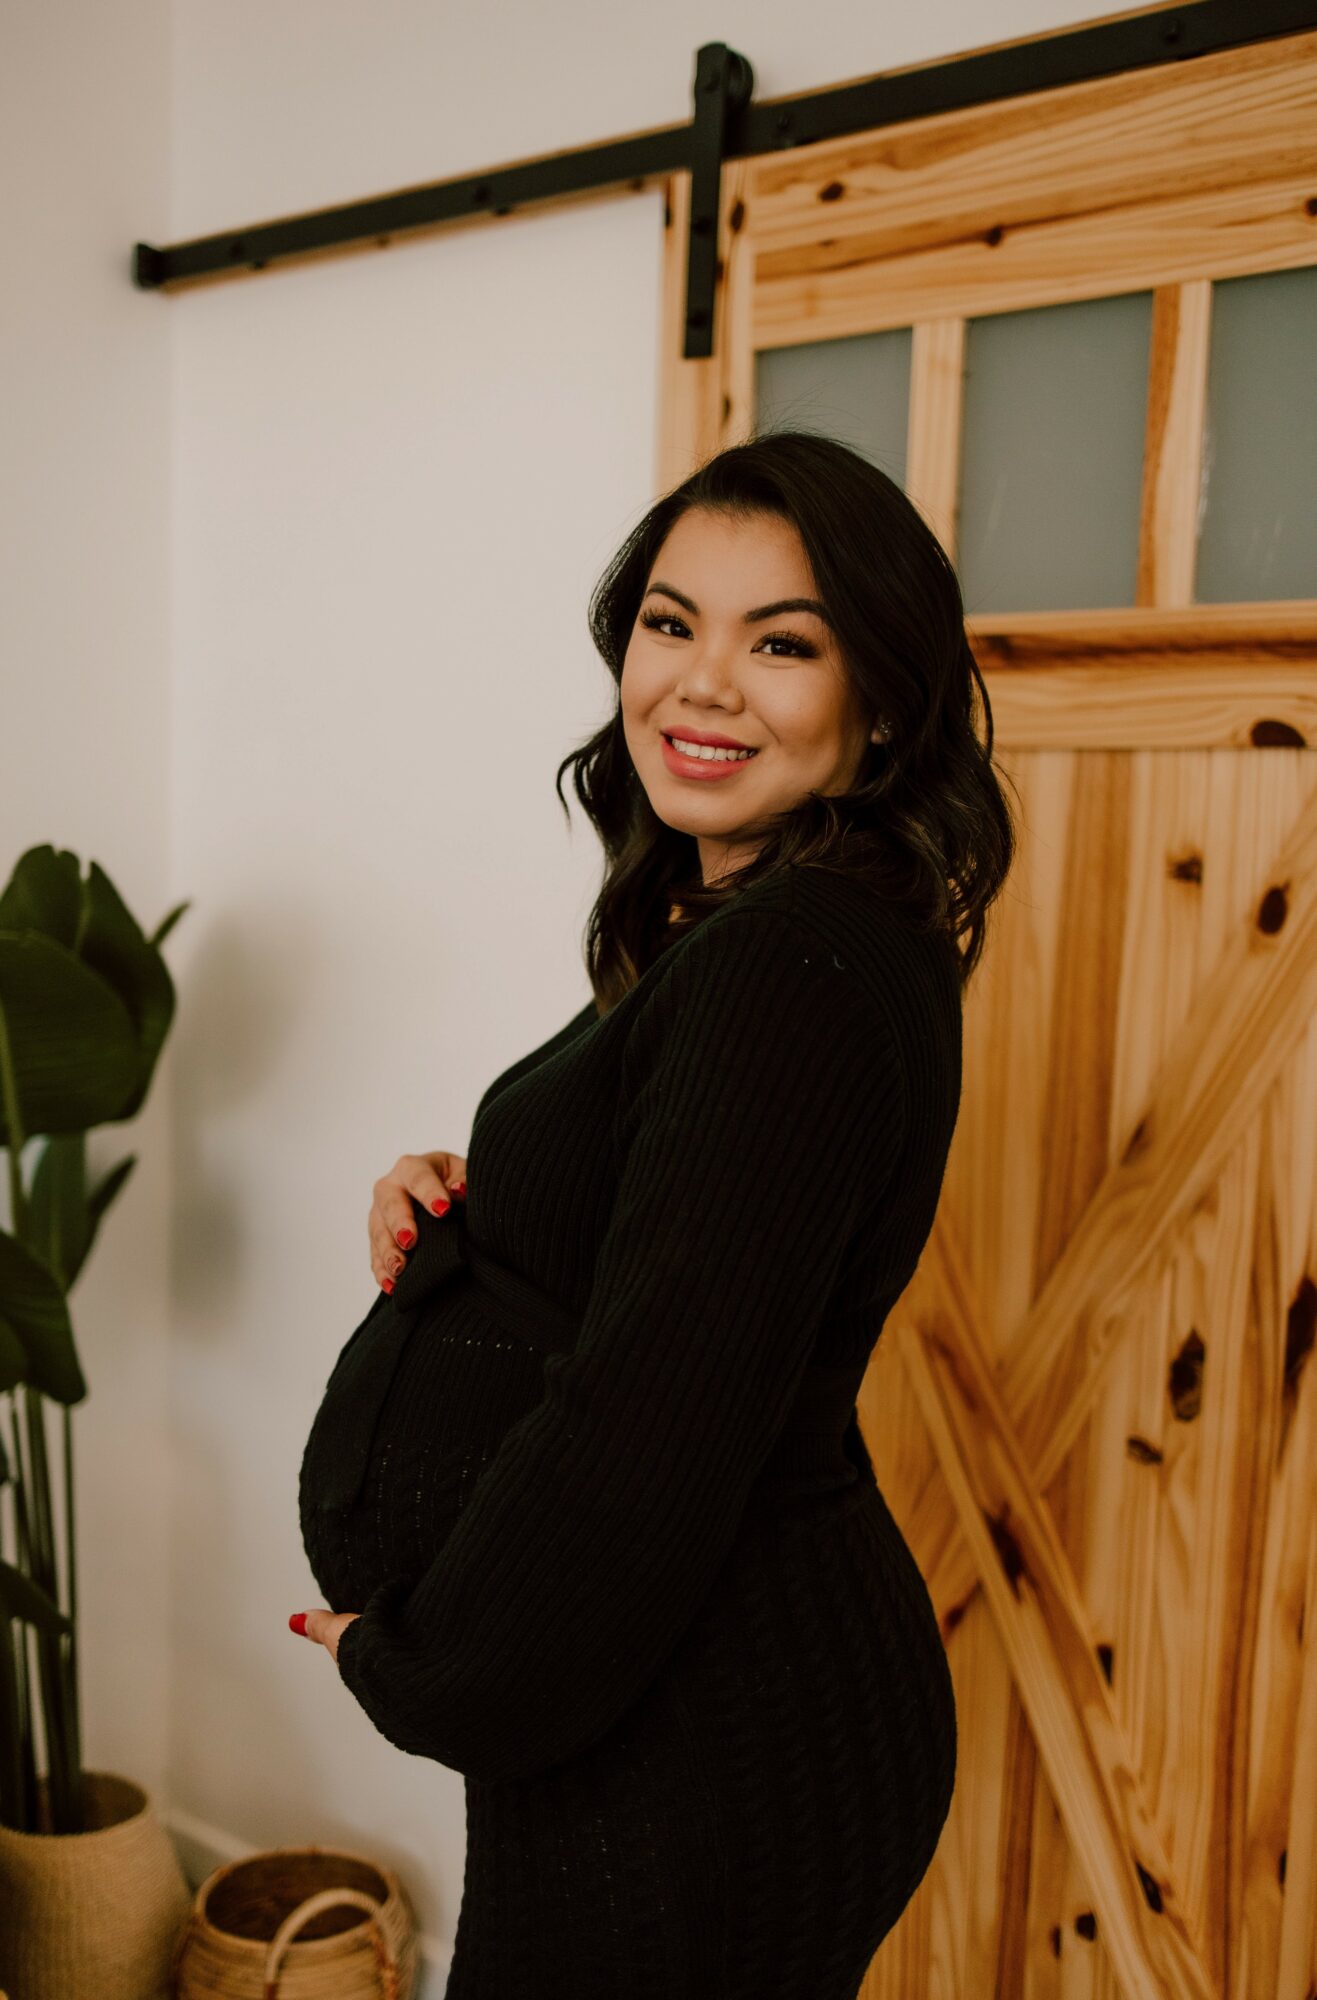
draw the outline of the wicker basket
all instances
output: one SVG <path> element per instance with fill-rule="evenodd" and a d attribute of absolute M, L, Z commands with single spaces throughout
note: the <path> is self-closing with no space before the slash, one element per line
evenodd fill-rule
<path fill-rule="evenodd" d="M 38 1779 L 36 1832 L 0 1826 L 0 1990 L 19 2000 L 167 2000 L 172 1953 L 189 1912 L 190 1891 L 171 1838 L 158 1818 L 152 1797 L 135 1781 L 114 1772 L 83 1770 L 85 1832 L 52 1833 L 48 1779 Z"/>
<path fill-rule="evenodd" d="M 380 2000 L 411 2000 L 416 1980 L 417 1943 L 414 1911 L 397 1876 L 387 1868 L 350 1851 L 313 1846 L 267 1850 L 217 1868 L 198 1888 L 188 1921 L 174 1953 L 175 2000 Z"/>

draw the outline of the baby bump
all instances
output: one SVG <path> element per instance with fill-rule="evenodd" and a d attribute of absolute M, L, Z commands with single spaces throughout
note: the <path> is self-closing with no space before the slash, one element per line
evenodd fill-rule
<path fill-rule="evenodd" d="M 542 1361 L 538 1353 L 487 1319 L 471 1287 L 453 1284 L 417 1310 L 399 1318 L 388 1303 L 373 1310 L 353 1335 L 335 1367 L 304 1450 L 299 1480 L 299 1514 L 305 1552 L 318 1585 L 332 1609 L 359 1609 L 369 1593 L 389 1576 L 420 1575 L 442 1547 L 485 1467 L 509 1428 L 542 1398 Z M 345 1367 L 350 1349 L 355 1368 Z"/>

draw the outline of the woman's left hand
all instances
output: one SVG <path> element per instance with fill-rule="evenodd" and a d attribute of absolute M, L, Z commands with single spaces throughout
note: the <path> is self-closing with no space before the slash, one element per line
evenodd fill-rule
<path fill-rule="evenodd" d="M 354 1613 L 335 1614 L 324 1608 L 316 1608 L 307 1612 L 294 1614 L 290 1618 L 290 1628 L 308 1639 L 325 1647 L 333 1659 L 337 1661 L 338 1646 L 343 1630 L 360 1614 Z"/>

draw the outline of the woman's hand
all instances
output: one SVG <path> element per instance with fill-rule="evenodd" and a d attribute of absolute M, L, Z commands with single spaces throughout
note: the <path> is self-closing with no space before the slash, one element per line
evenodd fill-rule
<path fill-rule="evenodd" d="M 337 1661 L 338 1646 L 343 1629 L 361 1614 L 355 1613 L 334 1614 L 322 1607 L 305 1612 L 293 1614 L 288 1621 L 292 1630 L 311 1640 L 324 1646 L 333 1659 Z"/>
<path fill-rule="evenodd" d="M 390 1173 L 374 1182 L 374 1199 L 368 1218 L 371 1264 L 376 1281 L 384 1291 L 391 1292 L 406 1263 L 404 1254 L 417 1240 L 412 1200 L 418 1200 L 435 1213 L 444 1213 L 453 1199 L 465 1199 L 467 1163 L 465 1157 L 443 1150 L 420 1155 L 401 1155 Z"/>

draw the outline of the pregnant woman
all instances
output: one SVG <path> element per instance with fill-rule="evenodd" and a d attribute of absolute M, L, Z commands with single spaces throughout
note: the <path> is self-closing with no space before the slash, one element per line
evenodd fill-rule
<path fill-rule="evenodd" d="M 856 1395 L 884 1320 L 910 1280 L 933 1221 L 961 1092 L 961 997 L 1014 851 L 1014 821 L 993 770 L 991 722 L 951 562 L 899 487 L 856 452 L 810 431 L 772 431 L 722 451 L 651 508 L 611 562 L 591 601 L 591 630 L 619 697 L 603 728 L 563 763 L 605 850 L 603 882 L 586 931 L 590 1002 L 486 1088 L 466 1152 L 406 1156 L 377 1186 L 369 1227 L 378 1296 L 337 1360 L 302 1459 L 299 1510 L 306 1552 L 325 1605 L 293 1618 L 391 1744 L 465 1774 L 468 1849 L 448 2000 L 853 2000 L 871 1957 L 926 1873 L 952 1800 L 957 1740 L 952 1678 L 926 1586 L 884 1500 L 856 1418 Z M 975 733 L 975 682 L 988 730 Z"/>

